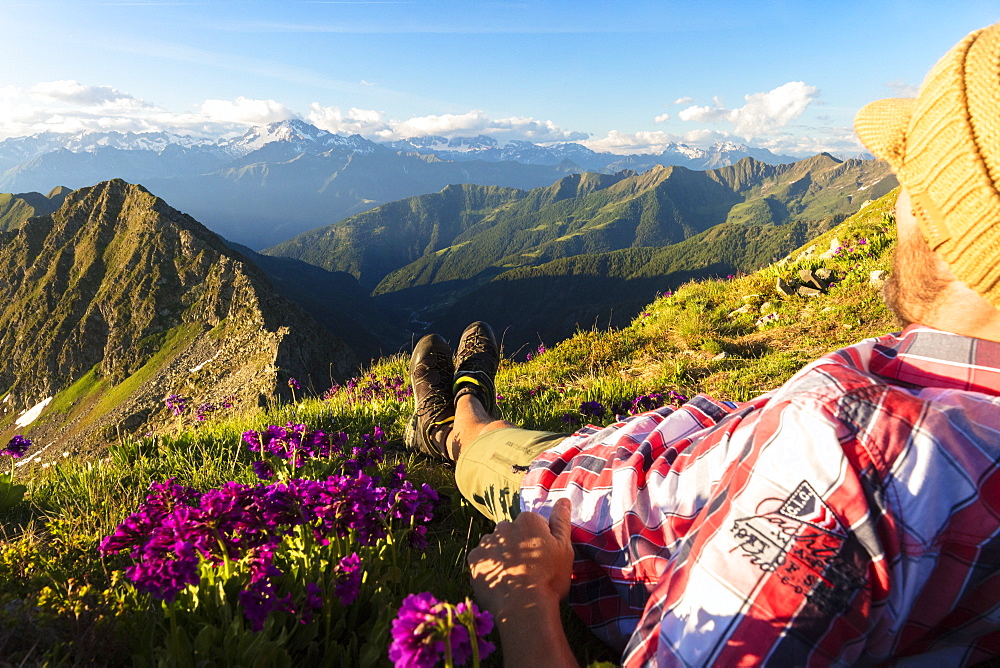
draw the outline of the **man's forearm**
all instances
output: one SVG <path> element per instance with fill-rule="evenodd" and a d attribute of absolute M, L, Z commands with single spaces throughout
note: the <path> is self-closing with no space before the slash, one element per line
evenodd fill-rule
<path fill-rule="evenodd" d="M 533 601 L 526 605 L 499 613 L 494 617 L 500 637 L 505 665 L 509 667 L 519 667 L 537 665 L 546 665 L 554 668 L 574 666 L 578 664 L 571 650 L 562 625 L 558 601 Z"/>

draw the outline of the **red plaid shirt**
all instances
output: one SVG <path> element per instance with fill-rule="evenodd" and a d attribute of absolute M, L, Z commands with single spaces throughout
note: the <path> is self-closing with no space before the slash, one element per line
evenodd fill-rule
<path fill-rule="evenodd" d="M 739 406 L 698 396 L 677 410 L 665 408 L 630 418 L 605 429 L 584 428 L 535 460 L 522 485 L 522 507 L 546 513 L 557 497 L 572 499 L 575 558 L 570 602 L 583 620 L 612 646 L 622 649 L 624 665 L 817 665 L 880 661 L 918 655 L 944 666 L 972 663 L 1000 653 L 1000 345 L 916 326 L 898 334 L 867 340 L 811 363 L 776 391 Z"/>

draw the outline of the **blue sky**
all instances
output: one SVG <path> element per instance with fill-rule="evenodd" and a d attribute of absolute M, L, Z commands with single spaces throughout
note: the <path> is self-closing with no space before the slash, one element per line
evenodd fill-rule
<path fill-rule="evenodd" d="M 827 149 L 841 154 L 859 149 L 849 124 L 856 110 L 869 100 L 912 92 L 935 60 L 969 31 L 1000 20 L 1000 1 L 882 1 L 798 2 L 623 0 L 616 2 L 425 0 L 391 2 L 229 1 L 216 2 L 88 1 L 0 2 L 5 34 L 0 47 L 5 76 L 0 82 L 0 139 L 45 131 L 78 132 L 90 129 L 161 130 L 197 135 L 241 132 L 248 126 L 297 116 L 331 131 L 388 139 L 424 134 L 455 136 L 490 134 L 501 140 L 578 141 L 596 149 L 623 152 L 660 150 L 671 140 L 701 145 L 730 140 L 801 156 Z"/>

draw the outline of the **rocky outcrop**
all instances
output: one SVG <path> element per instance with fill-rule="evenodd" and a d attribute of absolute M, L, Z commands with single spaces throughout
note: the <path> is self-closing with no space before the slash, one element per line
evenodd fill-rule
<path fill-rule="evenodd" d="M 70 193 L 55 213 L 29 219 L 18 230 L 0 234 L 0 394 L 8 411 L 21 410 L 50 395 L 58 397 L 34 429 L 51 432 L 49 436 L 83 439 L 111 425 L 134 430 L 145 429 L 162 417 L 162 397 L 182 392 L 194 402 L 210 401 L 233 395 L 238 404 L 256 404 L 264 398 L 287 390 L 288 376 L 321 389 L 352 372 L 356 362 L 348 349 L 294 305 L 277 295 L 262 272 L 197 221 L 175 210 L 142 187 L 115 180 Z"/>

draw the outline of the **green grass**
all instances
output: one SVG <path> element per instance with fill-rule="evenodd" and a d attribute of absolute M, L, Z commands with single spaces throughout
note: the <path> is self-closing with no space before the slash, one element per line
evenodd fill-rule
<path fill-rule="evenodd" d="M 126 379 L 106 392 L 101 398 L 89 418 L 95 421 L 112 410 L 150 379 L 158 371 L 201 333 L 201 325 L 194 323 L 186 323 L 173 328 L 166 332 L 156 353 L 148 359 L 146 363 Z"/>
<path fill-rule="evenodd" d="M 380 425 L 390 438 L 385 467 L 404 464 L 413 480 L 430 484 L 446 498 L 430 527 L 430 548 L 391 576 L 392 608 L 406 591 L 428 591 L 454 602 L 470 594 L 464 556 L 491 527 L 457 494 L 450 469 L 404 451 L 400 443 L 412 403 L 391 398 L 358 401 L 342 390 L 327 401 L 308 396 L 295 405 L 275 404 L 245 415 L 218 413 L 207 423 L 197 424 L 188 416 L 179 430 L 149 438 L 108 443 L 107 457 L 85 463 L 70 459 L 33 474 L 25 503 L 0 513 L 0 654 L 14 665 L 129 664 L 166 642 L 167 629 L 159 606 L 133 589 L 120 575 L 125 559 L 99 559 L 96 544 L 140 503 L 150 483 L 168 478 L 204 490 L 231 480 L 252 483 L 251 455 L 241 443 L 242 431 L 291 421 L 326 431 L 344 431 L 356 438 Z M 566 414 L 577 415 L 583 401 L 618 402 L 648 392 L 675 390 L 687 395 L 702 391 L 722 399 L 747 400 L 780 384 L 807 362 L 838 347 L 893 329 L 892 320 L 867 276 L 874 269 L 887 269 L 895 237 L 889 214 L 894 198 L 888 195 L 814 242 L 817 253 L 730 280 L 693 282 L 655 300 L 630 326 L 606 332 L 582 330 L 526 363 L 503 359 L 497 381 L 504 417 L 527 428 L 567 431 Z M 156 368 L 197 332 L 183 327 L 170 330 L 154 360 L 100 398 L 96 413 L 107 410 L 142 382 L 146 368 Z M 786 297 L 776 292 L 776 279 L 793 280 L 801 268 L 833 269 L 840 282 L 819 298 Z M 52 410 L 64 413 L 101 391 L 103 383 L 93 370 L 55 398 Z M 582 663 L 594 665 L 615 658 L 568 616 L 570 640 Z M 379 379 L 405 375 L 408 360 L 398 356 L 377 361 L 365 372 Z M 818 257 L 834 235 L 852 250 L 826 260 Z M 772 323 L 757 326 L 763 312 L 779 314 Z"/>
<path fill-rule="evenodd" d="M 57 394 L 48 408 L 47 414 L 68 414 L 74 407 L 90 398 L 98 395 L 105 386 L 105 380 L 100 377 L 97 364 L 69 387 Z"/>

